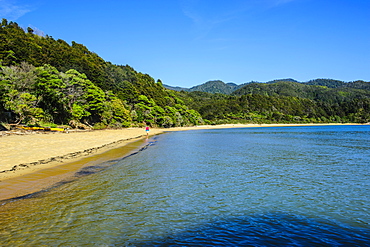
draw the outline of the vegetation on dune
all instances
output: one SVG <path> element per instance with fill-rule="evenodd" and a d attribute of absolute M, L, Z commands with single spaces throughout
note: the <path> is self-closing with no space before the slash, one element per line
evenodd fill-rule
<path fill-rule="evenodd" d="M 186 126 L 203 124 L 236 123 L 308 123 L 349 122 L 370 123 L 370 83 L 362 81 L 348 82 L 326 79 L 318 79 L 303 83 L 291 79 L 277 80 L 266 83 L 253 82 L 240 85 L 218 81 L 211 81 L 190 89 L 174 88 L 182 91 L 167 90 L 160 80 L 155 81 L 150 75 L 138 72 L 128 65 L 115 65 L 102 59 L 95 53 L 88 50 L 84 45 L 74 42 L 70 45 L 61 39 L 56 40 L 49 36 L 37 36 L 31 28 L 24 30 L 15 23 L 3 19 L 0 26 L 0 122 L 19 123 L 31 125 L 45 125 L 46 123 L 58 125 L 68 125 L 72 127 L 115 128 L 148 125 L 162 127 Z"/>

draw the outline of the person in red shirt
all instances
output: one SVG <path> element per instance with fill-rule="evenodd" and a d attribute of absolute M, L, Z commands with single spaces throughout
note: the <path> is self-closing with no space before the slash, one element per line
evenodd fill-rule
<path fill-rule="evenodd" d="M 148 127 L 150 126 L 146 126 L 145 130 L 147 135 L 148 138 L 150 128 Z"/>

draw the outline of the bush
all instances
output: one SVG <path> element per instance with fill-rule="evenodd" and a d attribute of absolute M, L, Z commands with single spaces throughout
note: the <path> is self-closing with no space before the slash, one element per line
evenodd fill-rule
<path fill-rule="evenodd" d="M 97 130 L 106 129 L 107 127 L 104 123 L 100 122 L 99 123 L 95 123 L 93 127 L 94 130 Z"/>

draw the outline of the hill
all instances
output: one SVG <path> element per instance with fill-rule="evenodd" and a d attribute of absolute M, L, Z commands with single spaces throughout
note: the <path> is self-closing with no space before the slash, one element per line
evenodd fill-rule
<path fill-rule="evenodd" d="M 244 85 L 245 84 L 239 85 L 238 85 L 234 83 L 225 83 L 222 81 L 218 80 L 214 80 L 212 81 L 208 81 L 204 83 L 190 88 L 174 87 L 167 85 L 163 85 L 168 89 L 178 91 L 197 92 L 195 91 L 212 93 L 230 94 L 236 90 Z"/>
<path fill-rule="evenodd" d="M 256 94 L 272 96 L 282 96 L 304 98 L 319 101 L 337 103 L 359 99 L 365 99 L 370 97 L 370 90 L 368 90 L 370 83 L 368 82 L 359 81 L 347 83 L 340 81 L 325 79 L 310 80 L 308 83 L 300 83 L 292 81 L 279 81 L 272 83 L 251 83 L 233 92 L 233 95 L 238 95 L 238 96 L 250 94 Z"/>
<path fill-rule="evenodd" d="M 177 91 L 189 91 L 189 89 L 187 88 L 180 87 L 176 86 L 172 86 L 164 84 L 163 85 L 164 87 L 170 90 Z"/>
<path fill-rule="evenodd" d="M 275 94 L 280 92 L 284 94 L 288 94 L 287 96 L 294 96 L 301 97 L 297 92 L 293 95 L 288 95 L 290 94 L 282 91 L 289 91 L 287 88 L 283 89 L 285 87 L 281 85 L 284 84 L 289 88 L 289 83 L 294 83 L 291 86 L 297 83 L 308 86 L 317 86 L 324 88 L 348 88 L 357 89 L 370 90 L 370 85 L 368 82 L 362 81 L 346 82 L 337 80 L 329 79 L 314 79 L 307 82 L 300 82 L 296 80 L 288 78 L 290 79 L 278 79 L 266 82 L 266 83 L 251 81 L 253 82 L 246 83 L 239 85 L 232 83 L 225 83 L 219 80 L 209 81 L 205 83 L 195 86 L 191 88 L 175 87 L 167 85 L 164 85 L 165 88 L 176 91 L 182 91 L 193 92 L 197 91 L 202 92 L 212 93 L 231 94 L 240 95 L 250 93 L 254 93 L 247 90 L 251 90 L 256 93 L 258 91 L 269 94 L 273 92 L 265 92 L 265 90 L 269 91 L 271 90 L 275 91 Z M 296 89 L 301 89 L 305 86 L 296 86 Z M 274 86 L 269 87 L 268 84 L 274 84 Z M 281 90 L 278 90 L 277 87 L 281 87 Z M 307 90 L 310 87 L 306 87 Z M 315 87 L 311 88 L 315 90 Z M 303 95 L 302 97 L 307 97 Z M 244 87 L 244 89 L 240 89 Z"/>
<path fill-rule="evenodd" d="M 267 84 L 271 84 L 279 82 L 298 82 L 296 83 L 300 82 L 291 78 L 286 78 L 288 79 L 277 79 L 270 81 L 266 82 Z"/>
<path fill-rule="evenodd" d="M 97 128 L 151 125 L 165 127 L 191 125 L 204 123 L 201 117 L 196 111 L 189 108 L 171 91 L 164 88 L 160 80 L 156 81 L 149 75 L 138 72 L 128 65 L 115 65 L 103 59 L 83 45 L 73 41 L 71 45 L 60 39 L 56 40 L 48 35 L 44 37 L 34 34 L 30 27 L 26 31 L 19 27 L 17 23 L 3 19 L 0 26 L 0 59 L 1 63 L 0 72 L 0 121 L 14 123 L 32 124 L 36 125 L 48 123 L 63 125 L 69 124 L 73 127 L 79 127 L 93 126 Z"/>
<path fill-rule="evenodd" d="M 231 94 L 235 89 L 237 87 L 236 84 L 226 84 L 223 82 L 219 80 L 214 80 L 216 81 L 209 81 L 203 84 L 193 87 L 188 90 L 191 92 L 198 91 L 203 92 L 216 93 Z"/>
<path fill-rule="evenodd" d="M 346 83 L 342 81 L 329 79 L 313 79 L 315 80 L 311 80 L 303 84 L 317 86 L 322 86 L 330 88 L 333 88 L 344 87 Z"/>
<path fill-rule="evenodd" d="M 305 83 L 301 83 L 294 80 L 276 80 L 266 83 L 260 83 L 254 82 L 246 84 L 229 95 L 223 94 L 214 94 L 200 91 L 186 92 L 182 91 L 182 96 L 187 104 L 199 112 L 205 120 L 215 123 L 249 122 L 258 123 L 277 123 L 275 122 L 298 123 L 353 122 L 366 123 L 370 122 L 370 82 L 358 81 L 348 83 L 329 79 L 317 79 Z"/>

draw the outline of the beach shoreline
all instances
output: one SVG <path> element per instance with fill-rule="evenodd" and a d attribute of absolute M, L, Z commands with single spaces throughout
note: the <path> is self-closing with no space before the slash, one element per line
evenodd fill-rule
<path fill-rule="evenodd" d="M 128 129 L 108 130 L 100 130 L 64 133 L 35 134 L 25 135 L 12 135 L 0 137 L 0 182 L 0 200 L 3 200 L 21 196 L 41 190 L 62 180 L 74 173 L 84 166 L 83 158 L 90 157 L 90 162 L 101 159 L 109 150 L 120 148 L 136 141 L 146 139 L 146 134 L 144 129 L 140 128 L 126 128 Z M 149 137 L 167 132 L 178 131 L 208 129 L 240 128 L 257 127 L 278 127 L 301 126 L 345 125 L 347 124 L 225 124 L 223 125 L 208 125 L 188 127 L 179 127 L 164 129 L 152 128 L 149 133 Z M 63 171 L 58 173 L 56 168 L 63 166 Z M 120 154 L 121 158 L 129 153 L 130 149 L 125 153 Z M 78 165 L 72 166 L 66 166 L 66 164 L 73 164 L 77 162 Z M 106 160 L 110 159 L 109 155 L 105 155 Z M 13 191 L 14 187 L 18 188 Z M 131 147 L 131 151 L 135 148 Z"/>

